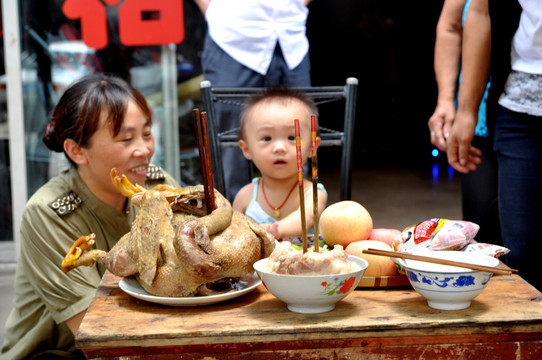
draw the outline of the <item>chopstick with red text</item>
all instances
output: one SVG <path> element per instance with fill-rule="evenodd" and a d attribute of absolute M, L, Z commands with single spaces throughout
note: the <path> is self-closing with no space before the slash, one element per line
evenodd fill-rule
<path fill-rule="evenodd" d="M 205 200 L 207 214 L 210 214 L 216 207 L 214 193 L 214 189 L 212 171 L 212 166 L 210 156 L 207 123 L 207 116 L 206 112 L 202 112 L 200 117 L 199 109 L 193 109 L 195 121 L 196 133 L 199 155 L 201 169 L 204 188 Z"/>
<path fill-rule="evenodd" d="M 308 249 L 307 242 L 306 220 L 305 217 L 304 191 L 303 176 L 303 168 L 301 148 L 300 129 L 299 120 L 295 118 L 294 123 L 295 129 L 296 149 L 297 159 L 298 179 L 300 202 L 301 222 L 302 228 L 303 253 L 306 253 Z"/>
<path fill-rule="evenodd" d="M 319 234 L 318 223 L 319 219 L 318 210 L 318 173 L 317 158 L 316 135 L 316 116 L 312 114 L 311 119 L 311 154 L 312 174 L 313 196 L 313 206 L 314 226 L 313 224 L 314 232 L 314 251 L 319 253 Z"/>

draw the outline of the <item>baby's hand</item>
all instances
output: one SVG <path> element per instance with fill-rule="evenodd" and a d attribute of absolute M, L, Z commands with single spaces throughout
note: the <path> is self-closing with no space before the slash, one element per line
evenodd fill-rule
<path fill-rule="evenodd" d="M 278 227 L 278 222 L 272 223 L 274 224 L 264 223 L 260 224 L 263 228 L 273 235 L 276 239 L 280 240 L 280 235 Z"/>

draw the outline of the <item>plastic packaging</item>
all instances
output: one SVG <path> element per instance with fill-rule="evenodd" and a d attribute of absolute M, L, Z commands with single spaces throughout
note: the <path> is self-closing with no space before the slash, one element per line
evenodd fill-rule
<path fill-rule="evenodd" d="M 397 236 L 394 242 L 394 249 L 398 251 L 404 251 L 422 248 L 428 248 L 432 250 L 458 250 L 462 249 L 472 242 L 479 229 L 479 225 L 471 222 L 459 220 L 453 220 L 438 218 L 433 218 L 421 222 L 404 230 L 401 234 Z"/>

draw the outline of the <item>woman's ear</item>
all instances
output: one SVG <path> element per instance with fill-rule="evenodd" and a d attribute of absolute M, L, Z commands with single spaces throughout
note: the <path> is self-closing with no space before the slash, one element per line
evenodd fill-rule
<path fill-rule="evenodd" d="M 249 160 L 253 160 L 249 151 L 248 144 L 242 139 L 238 141 L 238 143 L 240 148 L 243 153 L 244 157 Z"/>
<path fill-rule="evenodd" d="M 84 151 L 82 149 L 74 140 L 70 139 L 66 139 L 64 142 L 64 150 L 70 159 L 78 165 L 83 165 L 88 163 L 88 160 L 86 156 Z"/>

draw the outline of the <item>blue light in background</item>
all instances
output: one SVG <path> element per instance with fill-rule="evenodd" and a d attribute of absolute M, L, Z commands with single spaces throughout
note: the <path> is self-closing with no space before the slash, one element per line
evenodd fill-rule
<path fill-rule="evenodd" d="M 433 149 L 431 153 L 433 157 L 437 157 L 439 154 L 439 150 L 437 149 Z"/>
<path fill-rule="evenodd" d="M 449 179 L 452 179 L 455 173 L 454 168 L 450 165 L 448 165 L 448 175 Z"/>
<path fill-rule="evenodd" d="M 437 163 L 433 163 L 431 169 L 433 186 L 438 184 L 439 176 L 439 166 Z"/>

